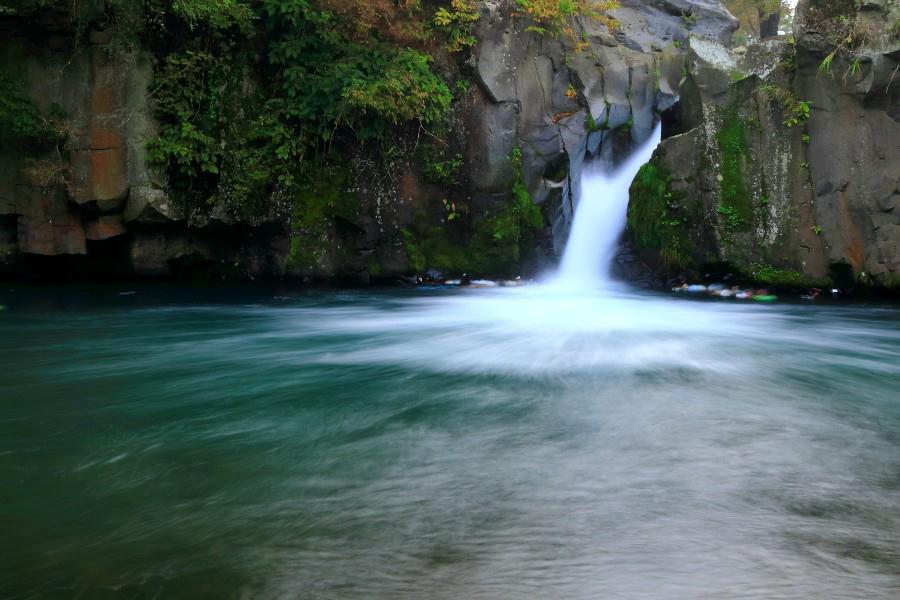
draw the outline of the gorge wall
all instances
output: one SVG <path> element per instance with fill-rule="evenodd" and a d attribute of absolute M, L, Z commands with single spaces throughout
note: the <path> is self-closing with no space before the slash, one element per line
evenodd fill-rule
<path fill-rule="evenodd" d="M 0 5 L 0 59 L 5 67 L 5 103 L 16 108 L 34 100 L 53 133 L 42 137 L 9 132 L 0 159 L 0 272 L 10 275 L 267 277 L 288 275 L 307 279 L 365 282 L 424 272 L 425 268 L 499 276 L 533 272 L 556 259 L 567 234 L 586 153 L 614 161 L 650 133 L 656 113 L 670 107 L 678 95 L 688 38 L 692 34 L 727 44 L 737 23 L 717 1 L 701 0 L 624 1 L 609 14 L 618 22 L 615 28 L 591 19 L 573 19 L 567 32 L 548 33 L 506 1 L 475 2 L 474 45 L 454 52 L 434 43 L 429 48 L 433 67 L 454 91 L 450 112 L 440 127 L 398 127 L 390 148 L 363 143 L 338 148 L 326 169 L 289 193 L 265 188 L 252 212 L 231 204 L 221 182 L 253 168 L 223 151 L 204 181 L 214 178 L 208 203 L 195 189 L 174 185 L 168 172 L 148 159 L 148 145 L 158 138 L 162 59 L 152 43 L 121 45 L 122 22 L 109 8 L 90 19 L 76 20 L 72 3 L 39 2 L 39 9 Z M 250 70 L 239 86 L 241 96 L 217 127 L 252 117 L 241 107 L 263 83 Z"/>
<path fill-rule="evenodd" d="M 281 34 L 255 20 L 256 33 L 237 40 L 239 26 L 222 31 L 172 19 L 149 35 L 123 36 L 130 23 L 117 15 L 115 2 L 0 1 L 0 7 L 0 210 L 0 275 L 61 277 L 297 277 L 305 280 L 392 281 L 430 269 L 501 277 L 534 273 L 556 262 L 569 231 L 584 162 L 590 155 L 613 165 L 648 135 L 658 114 L 662 114 L 665 139 L 651 164 L 641 170 L 632 190 L 627 251 L 621 256 L 619 275 L 657 285 L 676 280 L 729 276 L 768 285 L 800 288 L 829 285 L 897 288 L 900 283 L 900 106 L 898 6 L 889 0 L 800 2 L 793 35 L 730 49 L 735 20 L 718 1 L 623 0 L 609 14 L 616 22 L 574 17 L 552 32 L 507 1 L 426 4 L 418 20 L 436 19 L 440 8 L 463 6 L 461 30 L 433 28 L 413 42 L 443 86 L 448 108 L 436 121 L 398 120 L 376 144 L 359 131 L 376 105 L 313 161 L 305 148 L 280 162 L 315 165 L 287 186 L 294 173 L 267 168 L 273 138 L 284 134 L 270 124 L 259 93 L 276 73 L 259 45 L 261 37 Z M 172 103 L 200 93 L 203 114 L 172 122 Z M 192 64 L 202 53 L 182 41 L 208 36 L 228 57 Z M 153 157 L 174 129 L 188 144 L 167 149 L 168 166 Z M 213 79 L 231 59 L 244 61 L 223 82 Z M 95 6 L 89 17 L 72 12 L 84 4 Z M 209 76 L 198 93 L 190 80 Z M 400 49 L 407 41 L 379 41 Z M 145 29 L 158 15 L 143 15 Z"/>
<path fill-rule="evenodd" d="M 764 284 L 790 288 L 836 285 L 844 289 L 873 287 L 896 292 L 900 284 L 900 8 L 894 1 L 799 3 L 793 39 L 781 38 L 733 50 L 705 39 L 691 39 L 680 103 L 667 117 L 672 126 L 650 165 L 645 167 L 633 184 L 629 220 L 630 239 L 657 274 L 657 281 L 732 276 Z"/>

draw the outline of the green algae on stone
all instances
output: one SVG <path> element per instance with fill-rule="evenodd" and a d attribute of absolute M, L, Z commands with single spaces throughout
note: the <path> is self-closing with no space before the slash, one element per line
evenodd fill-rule
<path fill-rule="evenodd" d="M 534 203 L 525 183 L 521 150 L 516 147 L 509 157 L 513 164 L 515 176 L 507 201 L 478 215 L 468 215 L 439 223 L 431 222 L 425 212 L 417 215 L 414 226 L 401 232 L 402 242 L 412 269 L 419 273 L 430 266 L 450 274 L 472 273 L 488 276 L 509 276 L 519 274 L 523 258 L 534 248 L 536 235 L 546 223 L 540 206 Z"/>
<path fill-rule="evenodd" d="M 752 201 L 744 175 L 744 170 L 748 152 L 746 138 L 745 124 L 734 109 L 725 112 L 720 128 L 716 136 L 720 155 L 720 198 L 721 202 L 720 213 L 723 209 L 728 219 L 727 226 L 730 231 L 748 230 L 752 224 L 753 210 Z"/>
<path fill-rule="evenodd" d="M 630 189 L 631 197 L 628 210 L 628 226 L 637 250 L 658 250 L 660 263 L 668 270 L 683 269 L 692 266 L 693 245 L 688 237 L 686 228 L 688 220 L 684 213 L 685 196 L 671 189 L 671 178 L 665 166 L 656 158 L 641 167 Z"/>
<path fill-rule="evenodd" d="M 332 251 L 334 243 L 332 231 L 335 218 L 341 218 L 352 222 L 358 217 L 361 204 L 357 195 L 345 189 L 345 176 L 335 169 L 324 168 L 320 173 L 318 178 L 300 186 L 294 199 L 291 217 L 291 245 L 289 259 L 289 266 L 305 269 L 314 269 L 320 264 L 322 257 Z"/>
<path fill-rule="evenodd" d="M 779 268 L 769 264 L 761 263 L 756 263 L 751 265 L 747 274 L 747 278 L 755 283 L 790 290 L 804 290 L 816 287 L 827 287 L 831 285 L 831 281 L 826 278 L 813 278 L 791 269 Z"/>

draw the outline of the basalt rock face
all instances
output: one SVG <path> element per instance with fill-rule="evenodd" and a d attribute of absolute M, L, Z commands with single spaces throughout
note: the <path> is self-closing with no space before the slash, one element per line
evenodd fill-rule
<path fill-rule="evenodd" d="M 223 217 L 211 217 L 199 227 L 188 227 L 183 214 L 169 198 L 164 177 L 150 169 L 147 162 L 147 142 L 156 134 L 151 105 L 152 72 L 148 55 L 127 53 L 113 45 L 111 31 L 91 31 L 86 45 L 74 48 L 67 14 L 50 14 L 37 23 L 8 15 L 3 18 L 0 58 L 9 70 L 11 64 L 27 85 L 27 93 L 46 111 L 58 110 L 65 115 L 65 141 L 26 150 L 10 143 L 0 153 L 0 273 L 45 274 L 56 277 L 124 276 L 128 275 L 169 276 L 182 270 L 199 268 L 215 274 L 263 275 L 283 270 L 288 246 L 287 230 L 280 222 L 238 223 Z"/>
<path fill-rule="evenodd" d="M 696 277 L 711 271 L 732 271 L 765 283 L 782 283 L 798 287 L 828 283 L 895 288 L 900 278 L 900 46 L 897 3 L 864 2 L 858 20 L 869 36 L 865 46 L 850 53 L 837 52 L 828 69 L 821 65 L 835 47 L 827 41 L 813 7 L 801 3 L 796 22 L 796 42 L 772 40 L 735 52 L 706 40 L 692 39 L 679 103 L 670 118 L 676 125 L 632 188 L 629 236 L 663 281 L 667 276 Z M 642 209 L 654 201 L 653 188 L 669 195 L 659 208 L 672 229 L 652 230 Z"/>
<path fill-rule="evenodd" d="M 811 102 L 812 110 L 807 127 L 811 142 L 807 150 L 807 160 L 813 196 L 811 200 L 824 243 L 823 262 L 850 267 L 860 281 L 900 288 L 900 71 L 900 3 L 870 0 L 862 3 L 860 18 L 863 28 L 871 33 L 872 39 L 860 53 L 858 67 L 847 57 L 838 57 L 831 66 L 831 77 L 819 74 L 819 66 L 828 53 L 810 18 L 801 19 L 797 32 L 797 95 Z"/>
<path fill-rule="evenodd" d="M 59 109 L 65 116 L 66 141 L 23 151 L 13 144 L 0 151 L 0 274 L 48 273 L 55 276 L 170 276 L 184 274 L 232 277 L 294 276 L 312 279 L 345 279 L 362 282 L 412 273 L 425 266 L 408 234 L 424 221 L 431 223 L 423 235 L 437 235 L 441 253 L 454 256 L 472 240 L 445 227 L 457 213 L 491 214 L 514 198 L 513 189 L 520 180 L 535 203 L 541 204 L 548 224 L 524 268 L 534 271 L 554 261 L 562 250 L 572 216 L 584 159 L 597 155 L 612 165 L 651 132 L 658 113 L 670 107 L 678 95 L 687 40 L 691 33 L 725 42 L 738 24 L 717 0 L 623 0 L 613 14 L 620 26 L 612 30 L 591 20 L 578 23 L 574 35 L 540 34 L 529 30 L 529 21 L 511 11 L 508 2 L 482 1 L 475 48 L 463 71 L 452 65 L 445 70 L 451 79 L 470 79 L 472 83 L 454 109 L 449 127 L 451 152 L 460 151 L 464 179 L 452 191 L 428 181 L 415 161 L 406 157 L 347 156 L 336 203 L 347 208 L 329 218 L 326 227 L 308 227 L 291 209 L 276 205 L 267 215 L 250 219 L 218 210 L 202 215 L 190 214 L 174 199 L 165 177 L 148 166 L 147 143 L 155 137 L 152 60 L 144 52 L 125 51 L 113 42 L 113 31 L 94 30 L 73 47 L 70 21 L 65 14 L 49 14 L 36 23 L 10 11 L 0 14 L 0 59 L 22 75 L 28 95 L 47 111 Z M 485 261 L 481 274 L 493 276 L 491 263 Z"/>
<path fill-rule="evenodd" d="M 612 13 L 619 25 L 611 32 L 604 26 L 584 20 L 576 37 L 590 44 L 578 50 L 574 39 L 543 37 L 527 32 L 528 23 L 501 8 L 507 3 L 486 2 L 478 31 L 477 74 L 482 92 L 468 123 L 474 135 L 468 158 L 471 190 L 477 195 L 501 194 L 513 178 L 508 157 L 515 146 L 522 148 L 524 176 L 534 201 L 548 205 L 552 226 L 548 255 L 557 256 L 562 253 L 578 195 L 583 161 L 594 156 L 612 166 L 652 132 L 658 114 L 676 101 L 684 57 L 681 47 L 692 32 L 714 39 L 729 39 L 738 23 L 718 2 L 669 0 L 645 2 L 625 1 Z"/>

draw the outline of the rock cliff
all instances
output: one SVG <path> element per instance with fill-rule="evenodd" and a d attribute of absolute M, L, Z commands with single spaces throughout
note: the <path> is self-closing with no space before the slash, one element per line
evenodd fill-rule
<path fill-rule="evenodd" d="M 534 270 L 555 259 L 566 237 L 585 155 L 599 155 L 611 162 L 649 134 L 657 114 L 677 99 L 687 38 L 692 34 L 726 43 L 737 23 L 717 1 L 701 0 L 624 1 L 612 14 L 619 26 L 611 30 L 598 22 L 579 19 L 572 35 L 551 35 L 537 31 L 505 1 L 482 1 L 471 55 L 462 59 L 438 55 L 440 67 L 461 92 L 449 120 L 445 157 L 459 156 L 461 177 L 451 182 L 430 176 L 412 154 L 419 145 L 418 136 L 399 145 L 412 151 L 377 157 L 363 150 L 346 153 L 342 173 L 325 173 L 303 202 L 274 202 L 264 214 L 249 218 L 220 209 L 197 215 L 174 198 L 165 175 L 148 167 L 146 144 L 156 136 L 153 59 L 146 49 L 123 48 L 115 43 L 115 24 L 91 22 L 87 34 L 73 36 L 71 19 L 62 11 L 23 15 L 7 9 L 0 11 L 0 51 L 4 65 L 15 65 L 27 94 L 46 112 L 59 111 L 64 135 L 55 143 L 7 144 L 0 162 L 0 270 L 6 273 L 87 276 L 110 275 L 296 276 L 311 279 L 384 280 L 430 267 L 495 275 Z M 541 207 L 544 223 L 525 239 L 517 231 L 514 245 L 504 238 L 505 219 L 523 219 L 523 209 L 506 209 L 525 194 Z"/>
<path fill-rule="evenodd" d="M 900 8 L 896 3 L 871 1 L 857 6 L 854 2 L 800 3 L 793 38 L 773 40 L 732 51 L 712 41 L 692 38 L 679 103 L 668 116 L 672 126 L 650 165 L 644 168 L 633 185 L 629 217 L 631 240 L 663 278 L 731 274 L 762 283 L 796 288 L 832 284 L 845 288 L 866 287 L 897 288 L 900 274 L 900 166 Z"/>

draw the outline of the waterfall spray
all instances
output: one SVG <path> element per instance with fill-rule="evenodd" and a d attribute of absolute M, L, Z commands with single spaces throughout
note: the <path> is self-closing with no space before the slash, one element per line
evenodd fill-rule
<path fill-rule="evenodd" d="M 605 287 L 609 285 L 612 264 L 617 250 L 619 237 L 625 228 L 630 186 L 640 167 L 649 161 L 661 138 L 661 127 L 658 123 L 651 136 L 621 165 L 611 173 L 604 173 L 598 161 L 585 166 L 582 177 L 581 194 L 576 207 L 570 234 L 560 267 L 558 281 L 566 286 Z"/>

